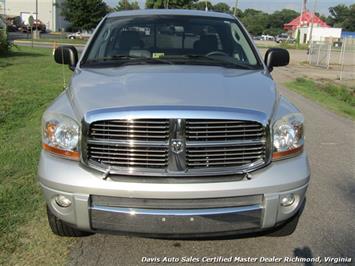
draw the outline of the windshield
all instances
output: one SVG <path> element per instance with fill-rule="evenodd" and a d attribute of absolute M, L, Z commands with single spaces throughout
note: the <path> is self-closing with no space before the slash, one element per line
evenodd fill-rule
<path fill-rule="evenodd" d="M 92 66 L 134 64 L 193 64 L 216 65 L 239 68 L 254 69 L 262 67 L 254 50 L 252 47 L 250 41 L 236 21 L 231 19 L 193 16 L 155 16 L 116 17 L 106 19 L 99 29 L 83 59 L 82 66 Z"/>

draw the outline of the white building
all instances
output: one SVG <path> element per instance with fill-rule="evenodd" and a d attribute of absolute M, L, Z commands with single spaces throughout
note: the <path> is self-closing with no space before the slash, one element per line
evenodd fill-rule
<path fill-rule="evenodd" d="M 310 39 L 314 42 L 336 41 L 341 38 L 342 29 L 340 28 L 333 28 L 317 27 L 313 27 L 313 31 L 310 27 L 300 27 L 299 30 L 300 38 L 300 42 L 303 43 L 309 43 Z M 312 39 L 311 36 L 311 31 L 312 33 Z"/>
<path fill-rule="evenodd" d="M 63 28 L 66 28 L 69 24 L 61 15 L 61 10 L 60 6 L 63 2 L 63 0 L 38 0 L 38 19 L 43 22 L 46 26 L 48 30 L 53 31 L 59 31 Z M 36 19 L 36 0 L 3 0 L 4 3 L 1 3 L 5 6 L 5 10 L 6 15 L 13 16 L 29 17 L 31 15 Z"/>

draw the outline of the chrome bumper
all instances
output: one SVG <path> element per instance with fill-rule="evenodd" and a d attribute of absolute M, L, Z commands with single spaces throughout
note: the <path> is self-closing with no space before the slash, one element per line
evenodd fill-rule
<path fill-rule="evenodd" d="M 269 166 L 252 173 L 252 178 L 247 180 L 233 181 L 186 183 L 182 182 L 167 183 L 134 182 L 134 180 L 103 180 L 101 175 L 83 168 L 76 162 L 55 157 L 42 152 L 38 176 L 48 205 L 52 212 L 60 219 L 82 230 L 89 231 L 97 231 L 104 230 L 137 233 L 179 234 L 204 232 L 213 233 L 245 230 L 256 231 L 271 228 L 295 215 L 302 203 L 307 189 L 310 175 L 307 157 L 305 153 L 291 159 L 274 162 Z M 291 193 L 295 195 L 295 203 L 290 207 L 284 207 L 280 205 L 280 198 Z M 59 194 L 68 198 L 72 203 L 70 207 L 63 208 L 56 204 L 55 199 Z M 101 198 L 92 199 L 96 196 Z"/>
<path fill-rule="evenodd" d="M 261 224 L 262 207 L 259 205 L 253 205 L 251 206 L 229 208 L 207 209 L 177 210 L 119 208 L 115 207 L 91 206 L 90 211 L 92 229 L 97 230 L 125 232 L 147 234 L 167 234 L 171 235 L 178 234 L 192 234 L 219 233 L 243 230 L 248 229 L 260 228 Z"/>
<path fill-rule="evenodd" d="M 92 229 L 98 231 L 112 231 L 136 233 L 140 234 L 173 235 L 191 235 L 220 233 L 248 229 L 260 228 L 262 219 L 263 199 L 263 195 L 254 195 L 237 197 L 204 199 L 148 199 L 112 197 L 92 195 L 90 198 L 89 212 Z"/>

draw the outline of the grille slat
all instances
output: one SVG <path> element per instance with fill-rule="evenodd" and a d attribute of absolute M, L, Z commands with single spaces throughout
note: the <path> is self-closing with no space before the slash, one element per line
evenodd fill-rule
<path fill-rule="evenodd" d="M 106 160 L 104 159 L 115 160 L 119 160 L 124 161 L 122 160 L 131 161 L 136 161 L 153 162 L 166 162 L 166 159 L 164 158 L 149 158 L 149 156 L 145 156 L 145 158 L 137 157 L 125 157 L 115 156 L 111 156 L 101 155 L 103 156 L 92 155 L 91 158 L 93 159 Z"/>
<path fill-rule="evenodd" d="M 113 152 L 100 152 L 91 150 L 92 157 L 97 156 L 108 156 L 106 155 L 122 156 L 145 157 L 149 156 L 150 157 L 155 157 L 159 158 L 160 157 L 164 157 L 164 159 L 167 155 L 163 153 L 164 154 L 160 154 L 152 153 L 154 154 L 148 153 L 131 153 L 125 152 L 127 153 Z"/>
<path fill-rule="evenodd" d="M 244 151 L 250 151 L 261 150 L 264 148 L 261 146 L 253 146 L 249 147 L 241 147 L 235 148 L 235 147 L 213 148 L 194 149 L 189 149 L 188 153 L 189 152 L 191 154 L 202 153 L 206 153 L 206 152 L 210 153 L 225 152 Z"/>
<path fill-rule="evenodd" d="M 126 166 L 126 167 L 133 166 L 141 166 L 149 168 L 154 168 L 154 166 L 163 167 L 168 165 L 165 163 L 148 162 L 142 163 L 144 162 L 127 162 L 108 160 L 103 160 L 100 162 L 111 165 Z"/>
<path fill-rule="evenodd" d="M 209 139 L 220 138 L 235 138 L 252 137 L 261 137 L 265 134 L 263 133 L 247 134 L 243 133 L 239 134 L 228 134 L 220 135 L 208 133 L 200 134 L 196 135 L 196 136 L 191 133 L 190 134 L 188 138 L 191 139 L 201 139 L 205 138 Z M 222 133 L 224 133 L 223 131 Z"/>
<path fill-rule="evenodd" d="M 191 158 L 197 158 L 203 156 L 203 155 L 212 157 L 216 157 L 235 156 L 245 156 L 256 155 L 260 155 L 264 152 L 263 151 L 255 152 L 249 152 L 245 151 L 247 152 L 237 153 L 207 153 L 205 152 L 201 154 L 188 154 L 188 157 Z"/>
<path fill-rule="evenodd" d="M 212 162 L 190 163 L 189 166 L 194 167 L 211 167 L 216 166 L 220 167 L 225 166 L 232 166 L 230 165 L 237 166 L 241 166 L 245 164 L 249 164 L 251 162 L 247 160 L 240 160 L 237 162 L 228 161 L 218 162 Z"/>
<path fill-rule="evenodd" d="M 208 128 L 204 130 L 186 130 L 187 134 L 220 134 L 225 133 L 223 134 L 234 133 L 238 133 L 243 134 L 246 132 L 258 132 L 262 133 L 263 131 L 263 130 L 259 128 L 253 129 L 232 130 L 227 129 L 219 130 L 211 130 Z"/>
<path fill-rule="evenodd" d="M 141 149 L 134 147 L 136 148 L 126 147 L 116 147 L 108 146 L 102 145 L 104 146 L 90 146 L 91 151 L 94 152 L 97 150 L 106 151 L 125 151 L 131 153 L 136 153 L 134 152 L 141 153 L 147 153 L 152 154 L 152 153 L 156 154 L 157 153 L 161 153 L 165 154 L 165 150 L 159 150 L 161 149 L 156 150 L 152 148 L 147 148 Z"/>
<path fill-rule="evenodd" d="M 91 136 L 96 137 L 104 137 L 112 139 L 127 138 L 135 139 L 136 138 L 152 138 L 167 139 L 169 135 L 168 134 L 166 135 L 161 134 L 159 135 L 154 135 L 150 133 L 144 134 L 133 134 L 129 132 L 126 133 L 128 134 L 113 134 L 109 132 L 111 131 L 107 131 L 104 133 L 97 133 L 95 132 L 91 133 Z"/>
<path fill-rule="evenodd" d="M 246 156 L 240 155 L 242 156 L 224 156 L 223 158 L 219 158 L 207 156 L 203 158 L 190 158 L 188 159 L 190 163 L 197 162 L 206 162 L 223 161 L 230 161 L 235 160 L 233 161 L 248 159 L 253 159 L 253 160 L 262 158 L 262 156 Z"/>

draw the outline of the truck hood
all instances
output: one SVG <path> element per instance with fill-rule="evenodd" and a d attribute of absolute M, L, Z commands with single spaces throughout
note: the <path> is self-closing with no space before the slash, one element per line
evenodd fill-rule
<path fill-rule="evenodd" d="M 196 108 L 235 108 L 263 112 L 267 118 L 271 117 L 277 95 L 274 82 L 271 77 L 261 70 L 250 70 L 230 69 L 212 66 L 160 65 L 136 65 L 116 68 L 77 69 L 71 81 L 69 93 L 71 102 L 77 114 L 81 117 L 91 111 L 107 108 L 147 108 L 163 106 L 168 107 L 185 107 L 190 106 Z"/>

